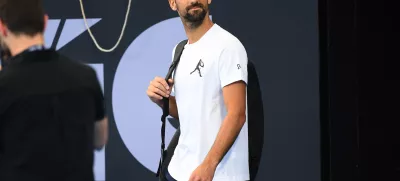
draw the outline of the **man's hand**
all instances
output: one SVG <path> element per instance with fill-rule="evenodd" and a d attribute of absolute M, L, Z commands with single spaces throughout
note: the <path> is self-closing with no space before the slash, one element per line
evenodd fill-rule
<path fill-rule="evenodd" d="M 215 173 L 216 168 L 217 167 L 212 164 L 204 163 L 202 163 L 192 174 L 189 180 L 190 181 L 212 181 Z"/>
<path fill-rule="evenodd" d="M 95 134 L 94 139 L 94 145 L 96 150 L 100 150 L 103 149 L 106 144 L 108 140 L 108 134 L 109 136 L 108 129 L 108 118 L 106 117 L 103 119 L 95 122 L 95 126 L 94 133 Z"/>
<path fill-rule="evenodd" d="M 163 97 L 169 97 L 171 93 L 173 82 L 172 78 L 168 80 L 169 84 L 165 81 L 165 79 L 160 77 L 156 77 L 155 79 L 151 81 L 149 87 L 148 85 L 147 94 L 148 96 L 152 101 L 160 106 L 162 105 L 162 101 Z"/>

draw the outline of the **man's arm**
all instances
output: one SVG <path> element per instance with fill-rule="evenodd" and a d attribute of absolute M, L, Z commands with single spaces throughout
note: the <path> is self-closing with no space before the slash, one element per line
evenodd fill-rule
<path fill-rule="evenodd" d="M 247 54 L 242 44 L 238 41 L 231 41 L 228 45 L 221 53 L 218 61 L 218 73 L 227 114 L 222 123 L 213 145 L 200 166 L 193 172 L 190 178 L 190 181 L 201 180 L 211 180 L 214 176 L 217 167 L 228 151 L 232 146 L 240 133 L 242 128 L 246 121 L 246 107 L 247 101 L 246 90 L 248 78 L 247 67 Z"/>
<path fill-rule="evenodd" d="M 222 123 L 219 131 L 212 147 L 204 161 L 205 163 L 216 167 L 221 161 L 225 155 L 230 149 L 234 143 L 246 121 L 246 109 L 247 101 L 246 90 L 248 78 L 247 65 L 248 62 L 246 50 L 240 42 L 233 42 L 223 50 L 220 56 L 218 66 L 220 82 L 225 105 L 227 112 L 227 114 Z"/>
<path fill-rule="evenodd" d="M 174 92 L 174 80 L 172 79 L 170 79 L 168 83 L 170 84 L 172 88 L 169 99 L 169 110 L 170 116 L 171 116 L 177 120 L 179 120 L 179 116 L 178 112 L 177 105 Z M 178 45 L 176 45 L 173 50 L 172 53 L 172 61 L 173 61 L 175 54 L 176 49 Z"/>
<path fill-rule="evenodd" d="M 94 146 L 96 150 L 101 150 L 106 144 L 108 140 L 108 119 L 106 115 L 106 111 L 105 107 L 104 98 L 103 92 L 95 70 L 91 68 L 92 72 L 92 81 L 94 93 L 95 106 L 95 110 L 96 114 L 94 120 L 95 120 L 94 127 Z"/>
<path fill-rule="evenodd" d="M 153 102 L 161 108 L 163 108 L 164 103 L 163 98 L 165 97 L 169 98 L 169 115 L 175 118 L 175 119 L 179 119 L 178 117 L 178 113 L 176 101 L 174 94 L 173 85 L 173 81 L 171 78 L 169 81 L 169 85 L 163 78 L 159 77 L 157 77 L 151 81 L 149 86 L 146 92 L 151 101 Z"/>
<path fill-rule="evenodd" d="M 169 110 L 170 116 L 171 116 L 176 119 L 179 120 L 179 116 L 176 102 L 175 96 L 170 96 L 169 99 Z"/>
<path fill-rule="evenodd" d="M 108 119 L 106 116 L 105 118 L 99 121 L 95 122 L 95 126 L 94 133 L 95 133 L 94 140 L 94 145 L 97 150 L 101 149 L 104 147 L 108 140 Z"/>
<path fill-rule="evenodd" d="M 169 85 L 168 86 L 171 90 L 168 91 L 168 93 L 166 93 L 166 96 L 169 96 L 169 115 L 178 120 L 179 120 L 179 116 L 178 112 L 177 105 L 174 92 L 174 83 L 173 79 L 169 79 L 168 83 L 166 82 L 164 82 L 165 86 Z M 163 101 L 161 101 L 158 103 L 159 107 L 163 108 Z"/>
<path fill-rule="evenodd" d="M 242 81 L 238 81 L 227 86 L 223 88 L 223 92 L 224 100 L 227 110 L 227 115 L 224 120 L 214 143 L 211 149 L 205 159 L 204 162 L 215 167 L 218 165 L 235 141 L 241 130 L 243 126 L 246 121 L 246 84 Z"/>
<path fill-rule="evenodd" d="M 169 115 L 178 120 L 179 120 L 179 116 L 176 102 L 175 96 L 170 96 L 169 99 Z M 161 100 L 160 103 L 156 104 L 161 108 L 163 108 L 163 103 Z"/>

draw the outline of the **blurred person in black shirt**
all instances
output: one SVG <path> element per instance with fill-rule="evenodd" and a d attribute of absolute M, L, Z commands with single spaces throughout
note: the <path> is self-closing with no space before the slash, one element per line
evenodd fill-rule
<path fill-rule="evenodd" d="M 0 36 L 0 72 L 2 68 L 2 67 L 7 65 L 8 61 L 8 60 L 11 56 L 11 53 L 7 46 L 2 44 L 2 41 Z"/>
<path fill-rule="evenodd" d="M 44 44 L 44 37 L 43 33 L 48 19 L 45 14 L 40 0 L 0 0 L 0 38 L 2 63 L 7 62 L 7 66 L 3 66 L 0 72 L 0 181 L 94 181 L 93 171 L 94 149 L 102 149 L 106 142 L 108 135 L 107 120 L 105 113 L 103 93 L 96 74 L 94 70 L 88 66 L 72 60 L 51 49 L 45 49 Z"/>

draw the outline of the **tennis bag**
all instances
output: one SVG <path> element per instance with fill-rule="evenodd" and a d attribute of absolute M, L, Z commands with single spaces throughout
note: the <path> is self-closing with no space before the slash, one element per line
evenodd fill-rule
<path fill-rule="evenodd" d="M 264 123 L 263 102 L 259 82 L 257 73 L 254 65 L 250 60 L 248 63 L 248 76 L 247 95 L 248 117 L 248 132 L 249 154 L 249 161 L 250 181 L 254 181 L 256 177 L 258 171 L 261 158 L 264 140 Z M 165 173 L 179 140 L 180 133 L 180 129 L 178 128 L 171 141 L 168 146 L 167 150 L 165 150 L 165 123 L 166 119 L 169 114 L 169 102 L 168 98 L 164 98 L 163 113 L 161 120 L 162 122 L 161 134 L 162 138 L 161 151 L 161 158 L 159 168 L 157 174 L 161 181 L 166 181 L 165 177 Z M 173 61 L 165 78 L 166 80 L 170 79 L 179 62 L 181 56 L 185 45 L 187 44 L 187 40 L 184 40 L 177 45 L 175 52 Z"/>

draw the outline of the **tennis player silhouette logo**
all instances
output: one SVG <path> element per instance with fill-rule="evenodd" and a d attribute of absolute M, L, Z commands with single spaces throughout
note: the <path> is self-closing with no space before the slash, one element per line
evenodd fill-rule
<path fill-rule="evenodd" d="M 200 59 L 196 67 L 190 74 L 190 75 L 194 73 L 196 71 L 198 71 L 200 77 L 202 77 L 202 76 L 200 68 L 204 68 L 204 64 L 202 60 Z"/>

